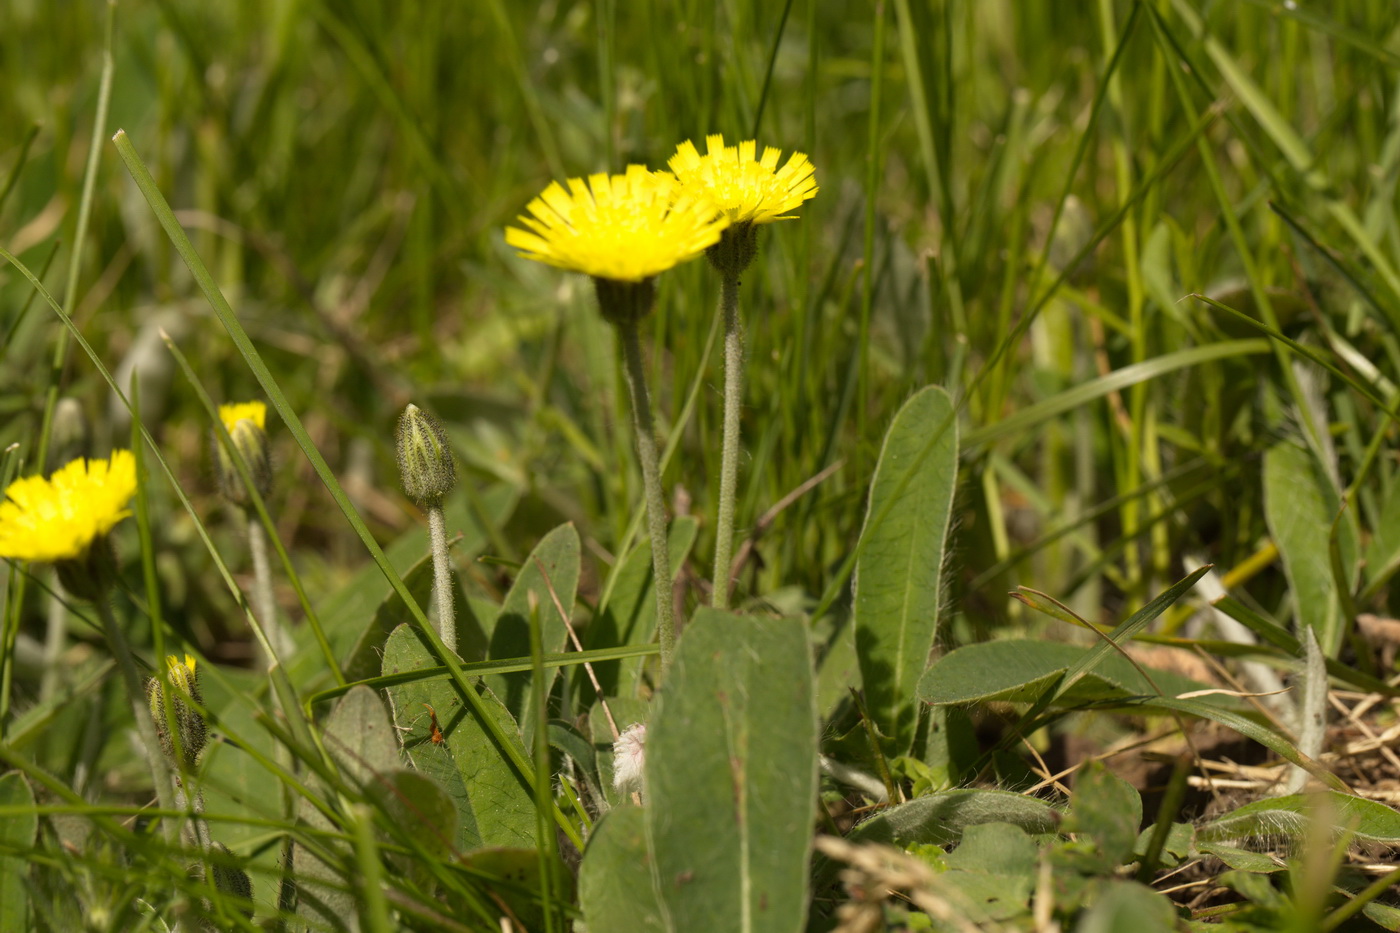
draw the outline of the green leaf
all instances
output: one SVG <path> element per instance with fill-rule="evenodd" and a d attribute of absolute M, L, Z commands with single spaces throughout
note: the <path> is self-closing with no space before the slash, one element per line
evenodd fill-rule
<path fill-rule="evenodd" d="M 1191 856 L 1195 846 L 1195 828 L 1191 823 L 1172 822 L 1159 857 L 1160 864 L 1166 867 L 1175 867 L 1180 860 Z M 1139 833 L 1133 849 L 1133 855 L 1140 860 L 1146 853 L 1155 829 L 1155 825 L 1148 825 Z"/>
<path fill-rule="evenodd" d="M 653 881 L 653 861 L 646 835 L 645 814 L 641 808 L 620 805 L 611 810 L 596 824 L 581 864 L 579 875 L 580 905 L 589 929 L 662 933 L 666 930 Z"/>
<path fill-rule="evenodd" d="M 1394 845 L 1400 842 L 1400 813 L 1380 802 L 1336 791 L 1329 791 L 1324 794 L 1298 794 L 1260 800 L 1242 806 L 1200 828 L 1197 836 L 1206 842 L 1255 836 L 1302 836 L 1313 818 L 1325 819 L 1336 831 L 1349 831 L 1362 841 Z"/>
<path fill-rule="evenodd" d="M 1244 849 L 1224 843 L 1202 842 L 1197 847 L 1200 852 L 1217 857 L 1231 869 L 1259 873 L 1269 873 L 1287 869 L 1287 865 L 1281 863 L 1267 854 Z"/>
<path fill-rule="evenodd" d="M 850 699 L 850 688 L 860 686 L 859 660 L 856 653 L 854 627 L 849 616 L 842 614 L 834 619 L 838 628 L 827 641 L 825 649 L 819 656 L 817 676 L 818 707 L 823 719 L 833 716 L 841 703 Z M 835 614 L 831 613 L 826 617 L 831 620 Z"/>
<path fill-rule="evenodd" d="M 373 689 L 361 685 L 354 688 L 341 699 L 326 720 L 322 734 L 324 745 L 347 780 L 364 790 L 379 786 L 382 777 L 397 769 L 399 760 L 392 726 L 382 701 Z M 294 846 L 293 861 L 299 892 L 298 915 L 310 921 L 335 927 L 356 916 L 357 900 L 343 871 L 302 844 Z M 337 830 L 330 819 L 307 799 L 301 798 L 298 805 L 299 818 L 313 829 L 329 832 Z M 351 859 L 348 845 L 322 838 L 321 843 L 337 856 L 336 861 Z M 323 782 L 317 778 L 309 783 L 324 799 L 333 796 Z"/>
<path fill-rule="evenodd" d="M 1062 818 L 1061 812 L 1040 799 L 1002 790 L 962 788 L 937 793 L 887 808 L 854 828 L 848 837 L 851 842 L 879 842 L 903 848 L 918 844 L 951 845 L 958 843 L 968 828 L 991 822 L 1009 823 L 1030 834 L 1055 833 Z"/>
<path fill-rule="evenodd" d="M 539 893 L 542 886 L 540 853 L 534 849 L 495 846 L 477 850 L 462 857 L 461 864 L 468 870 L 502 882 L 498 885 L 491 885 L 492 899 L 503 903 L 518 922 L 513 927 L 517 929 L 533 931 L 548 929 Z M 565 902 L 573 902 L 572 878 L 561 861 L 555 858 L 551 861 L 552 887 L 557 899 L 561 891 Z"/>
<path fill-rule="evenodd" d="M 0 851 L 21 854 L 0 856 L 0 930 L 30 930 L 28 919 L 29 904 L 27 883 L 28 863 L 23 854 L 32 850 L 37 842 L 38 814 L 32 810 L 36 804 L 33 792 L 23 775 L 15 770 L 0 776 L 0 807 L 28 808 L 28 812 L 15 813 L 0 820 Z"/>
<path fill-rule="evenodd" d="M 1174 933 L 1177 929 L 1175 906 L 1165 896 L 1138 882 L 1119 879 L 1107 882 L 1099 889 L 1101 893 L 1091 908 L 1083 915 L 1075 929 L 1075 933 L 1113 933 L 1130 930 L 1134 933 Z"/>
<path fill-rule="evenodd" d="M 543 654 L 562 653 L 568 641 L 566 622 L 572 614 L 581 566 L 581 544 L 573 524 L 565 524 L 546 534 L 526 560 L 503 604 L 492 633 L 488 657 L 495 660 L 530 657 L 529 619 L 531 598 L 537 601 Z M 527 671 L 487 676 L 485 681 L 518 723 L 528 723 L 533 720 L 529 714 L 531 674 Z M 551 671 L 545 676 L 553 678 L 557 672 Z"/>
<path fill-rule="evenodd" d="M 1400 930 L 1400 909 L 1373 900 L 1367 903 L 1362 910 L 1366 917 L 1388 931 L 1395 931 Z"/>
<path fill-rule="evenodd" d="M 536 837 L 535 807 L 530 789 L 451 682 L 439 679 L 415 681 L 386 688 L 404 749 L 415 768 L 437 780 L 457 807 L 460 819 L 456 848 L 466 851 L 485 846 L 532 847 Z M 435 667 L 434 660 L 414 629 L 403 625 L 392 633 L 385 645 L 384 674 L 389 675 Z M 481 701 L 526 761 L 516 722 L 489 691 L 481 690 Z M 435 717 L 443 742 L 434 743 L 432 725 Z"/>
<path fill-rule="evenodd" d="M 388 714 L 379 695 L 367 686 L 360 685 L 351 689 L 338 703 L 327 720 L 323 732 L 323 742 L 345 776 L 361 787 L 369 787 L 376 783 L 381 775 L 395 770 L 399 763 L 398 751 Z"/>
<path fill-rule="evenodd" d="M 649 728 L 646 750 L 647 826 L 655 857 L 659 896 L 672 925 L 689 930 L 801 931 L 807 909 L 808 868 L 817 784 L 817 722 L 812 664 L 806 626 L 796 619 L 749 616 L 702 608 L 684 632 Z"/>
<path fill-rule="evenodd" d="M 459 835 L 457 810 L 446 790 L 432 777 L 420 771 L 399 769 L 380 776 L 380 780 L 367 788 L 367 796 L 376 803 L 391 824 L 411 837 L 433 856 L 441 858 L 448 856 L 454 851 Z M 393 859 L 400 865 L 401 870 L 408 870 L 418 858 L 393 855 Z"/>
<path fill-rule="evenodd" d="M 1025 913 L 1036 879 L 1037 849 L 1035 843 L 1020 827 L 1003 822 L 990 822 L 969 827 L 956 849 L 945 858 L 950 871 L 942 878 L 965 898 L 965 908 L 976 922 L 1008 920 Z"/>
<path fill-rule="evenodd" d="M 597 648 L 650 643 L 656 635 L 656 605 L 653 593 L 650 542 L 642 542 L 628 555 L 616 575 L 611 594 L 583 635 L 585 648 Z M 595 663 L 594 669 L 605 696 L 636 696 L 647 658 Z M 693 546 L 698 530 L 698 522 L 693 516 L 678 516 L 672 520 L 668 536 L 668 551 L 673 577 L 678 574 Z M 592 685 L 585 680 L 581 689 L 592 692 Z"/>
<path fill-rule="evenodd" d="M 1052 682 L 1084 660 L 1092 649 L 1066 643 L 1019 639 L 975 643 L 956 649 L 934 662 L 919 683 L 919 699 L 937 706 L 992 701 L 1035 702 Z M 1157 694 L 1157 689 L 1122 655 L 1115 653 L 1106 656 L 1098 665 L 1053 702 L 1057 705 L 1077 705 L 1087 701 Z M 1174 695 L 1207 688 L 1204 684 L 1173 672 L 1143 668 L 1165 694 Z M 1205 698 L 1217 703 L 1236 705 L 1231 698 L 1219 696 Z"/>
<path fill-rule="evenodd" d="M 1330 536 L 1339 508 L 1339 496 L 1316 457 L 1309 451 L 1288 443 L 1277 444 L 1265 454 L 1263 472 L 1265 515 L 1270 532 L 1280 552 L 1294 599 L 1298 624 L 1313 627 L 1325 655 L 1335 658 L 1345 634 L 1341 597 L 1329 561 L 1320 557 L 1331 552 Z M 1354 573 L 1358 549 L 1354 526 L 1345 519 L 1338 524 L 1342 564 L 1348 574 Z"/>
<path fill-rule="evenodd" d="M 1136 789 L 1107 769 L 1102 762 L 1090 761 L 1080 772 L 1075 781 L 1071 812 L 1064 826 L 1064 831 L 1090 837 L 1096 846 L 1100 873 L 1108 874 L 1129 860 L 1142 823 L 1142 801 Z"/>
<path fill-rule="evenodd" d="M 916 724 L 915 687 L 928 662 L 939 622 L 941 579 L 947 531 L 957 477 L 958 437 L 954 407 L 945 390 L 931 385 L 912 396 L 897 413 L 887 433 L 871 486 L 869 505 L 853 581 L 855 638 L 868 713 L 883 734 L 893 739 L 893 754 L 906 754 L 913 742 Z"/>

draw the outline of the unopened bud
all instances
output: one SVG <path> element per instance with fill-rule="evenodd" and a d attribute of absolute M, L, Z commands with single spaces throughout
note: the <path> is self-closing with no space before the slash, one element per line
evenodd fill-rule
<path fill-rule="evenodd" d="M 171 698 L 172 716 L 179 739 L 179 753 L 187 770 L 195 769 L 198 756 L 206 744 L 206 730 L 202 715 L 186 701 L 202 705 L 203 701 L 198 684 L 195 658 L 186 654 L 183 660 L 169 655 L 166 660 L 169 683 L 172 688 Z M 164 687 L 159 677 L 151 679 L 147 685 L 147 697 L 162 749 L 168 760 L 178 767 L 181 763 L 172 740 L 164 700 Z"/>
<path fill-rule="evenodd" d="M 253 915 L 253 894 L 251 880 L 246 872 L 231 862 L 236 858 L 227 847 L 218 842 L 211 842 L 211 855 L 219 857 L 217 861 L 211 858 L 212 876 L 216 889 L 246 918 L 251 919 Z M 201 921 L 201 929 L 215 933 L 222 928 L 209 919 Z M 214 906 L 206 899 L 201 903 L 206 913 L 215 914 Z M 196 880 L 203 880 L 203 869 L 198 865 L 192 873 Z"/>
<path fill-rule="evenodd" d="M 219 406 L 219 415 L 237 450 L 246 464 L 254 487 L 264 499 L 271 490 L 272 474 L 269 444 L 265 431 L 266 405 L 261 402 L 253 402 Z M 220 492 L 232 503 L 242 506 L 249 506 L 252 500 L 231 454 L 216 437 L 214 445 L 216 473 Z"/>
<path fill-rule="evenodd" d="M 455 470 L 446 432 L 434 418 L 413 404 L 409 404 L 399 419 L 397 437 L 397 457 L 404 489 L 408 496 L 421 504 L 438 502 L 455 487 Z"/>

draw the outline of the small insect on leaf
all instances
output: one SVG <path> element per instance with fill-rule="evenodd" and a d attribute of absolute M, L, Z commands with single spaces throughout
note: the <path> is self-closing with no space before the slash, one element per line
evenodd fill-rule
<path fill-rule="evenodd" d="M 430 736 L 431 742 L 435 745 L 440 745 L 444 742 L 444 737 L 438 723 L 436 713 L 431 705 L 424 703 L 423 705 L 428 711 L 430 718 Z"/>

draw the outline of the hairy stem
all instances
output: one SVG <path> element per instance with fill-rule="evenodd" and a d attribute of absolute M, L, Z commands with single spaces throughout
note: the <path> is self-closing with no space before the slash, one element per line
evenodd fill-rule
<path fill-rule="evenodd" d="M 712 603 L 716 609 L 729 608 L 740 437 L 740 420 L 743 389 L 743 330 L 738 308 L 739 281 L 736 275 L 725 274 L 722 278 L 721 305 L 725 335 L 725 370 L 721 473 L 718 504 Z"/>
<path fill-rule="evenodd" d="M 676 634 L 676 622 L 674 616 L 674 590 L 669 568 L 666 507 L 660 479 L 653 421 L 644 375 L 637 323 L 634 318 L 616 322 L 624 353 L 624 369 L 631 397 L 639 460 L 642 469 L 653 566 L 662 669 L 668 668 L 674 649 Z"/>
<path fill-rule="evenodd" d="M 455 608 L 452 585 L 452 573 L 448 555 L 448 545 L 444 512 L 440 502 L 429 504 L 427 509 L 434 576 L 434 598 L 436 609 L 438 633 L 448 650 L 457 653 L 457 634 L 455 624 Z"/>
<path fill-rule="evenodd" d="M 248 543 L 254 571 L 254 583 L 252 597 L 254 612 L 265 633 L 264 658 L 266 668 L 270 669 L 278 658 L 290 652 L 291 648 L 284 630 L 277 619 L 268 549 L 268 540 L 264 529 L 253 512 L 249 509 L 246 513 Z M 270 644 L 272 651 L 266 650 Z"/>

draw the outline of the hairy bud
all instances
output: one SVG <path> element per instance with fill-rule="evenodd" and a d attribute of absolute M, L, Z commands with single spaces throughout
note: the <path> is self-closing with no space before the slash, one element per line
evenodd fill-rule
<path fill-rule="evenodd" d="M 399 420 L 397 434 L 397 457 L 404 489 L 409 497 L 424 505 L 439 501 L 455 487 L 455 470 L 446 432 L 434 418 L 413 404 L 408 404 Z"/>
<path fill-rule="evenodd" d="M 199 705 L 203 704 L 196 671 L 196 659 L 187 654 L 182 660 L 173 655 L 166 658 L 168 677 L 171 688 L 172 717 L 179 737 L 179 759 L 172 739 L 166 712 L 163 685 L 159 677 L 149 679 L 147 686 L 147 697 L 162 749 L 168 760 L 178 768 L 194 770 L 199 755 L 206 743 L 206 728 L 201 714 L 185 701 L 190 700 Z"/>
<path fill-rule="evenodd" d="M 260 401 L 219 406 L 220 417 L 236 448 L 246 464 L 255 488 L 260 496 L 266 497 L 271 490 L 272 474 L 269 443 L 264 428 L 267 407 Z M 215 437 L 214 460 L 220 494 L 234 504 L 246 507 L 251 504 L 251 498 L 231 454 Z"/>

